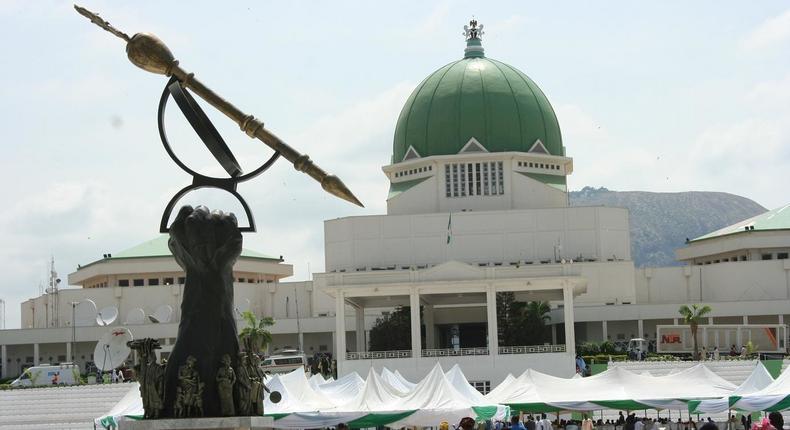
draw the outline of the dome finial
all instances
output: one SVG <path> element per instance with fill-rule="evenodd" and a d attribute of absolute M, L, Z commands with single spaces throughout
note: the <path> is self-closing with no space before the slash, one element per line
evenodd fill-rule
<path fill-rule="evenodd" d="M 484 33 L 482 24 L 478 24 L 478 21 L 473 17 L 470 21 L 469 26 L 465 25 L 463 33 L 467 42 L 467 46 L 465 50 L 465 57 L 484 57 L 484 50 L 481 43 L 481 38 Z"/>

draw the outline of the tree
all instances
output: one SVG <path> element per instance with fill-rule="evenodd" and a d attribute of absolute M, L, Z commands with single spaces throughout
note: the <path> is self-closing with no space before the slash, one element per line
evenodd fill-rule
<path fill-rule="evenodd" d="M 500 346 L 518 346 L 542 344 L 547 336 L 546 324 L 550 321 L 550 307 L 548 302 L 522 302 L 516 301 L 514 292 L 499 292 L 497 296 L 497 319 L 499 342 Z"/>
<path fill-rule="evenodd" d="M 371 351 L 411 350 L 411 314 L 410 307 L 406 306 L 397 306 L 393 311 L 377 319 L 370 331 L 370 336 L 369 347 Z"/>
<path fill-rule="evenodd" d="M 707 305 L 701 305 L 693 304 L 691 305 L 683 305 L 679 308 L 679 312 L 683 318 L 684 322 L 689 325 L 692 334 L 694 357 L 696 359 L 700 359 L 697 337 L 698 328 L 699 324 L 703 317 L 712 311 L 711 307 Z"/>
<path fill-rule="evenodd" d="M 266 346 L 272 342 L 272 336 L 267 327 L 273 326 L 275 322 L 272 317 L 261 317 L 259 320 L 252 311 L 244 311 L 241 315 L 247 326 L 238 334 L 240 341 L 258 355 L 261 350 L 266 348 Z"/>

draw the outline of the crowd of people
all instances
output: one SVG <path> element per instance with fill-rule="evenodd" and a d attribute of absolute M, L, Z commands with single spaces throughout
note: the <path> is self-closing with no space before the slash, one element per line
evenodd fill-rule
<path fill-rule="evenodd" d="M 450 424 L 446 421 L 439 423 L 438 430 L 657 430 L 661 429 L 670 430 L 783 430 L 784 422 L 782 414 L 778 412 L 772 412 L 765 418 L 757 422 L 753 422 L 750 415 L 742 415 L 739 421 L 733 414 L 728 422 L 722 423 L 716 423 L 710 417 L 696 422 L 690 417 L 686 420 L 679 418 L 673 421 L 668 418 L 659 418 L 637 417 L 635 413 L 624 414 L 620 411 L 617 420 L 603 419 L 594 420 L 585 413 L 581 420 L 549 419 L 546 414 L 534 415 L 525 414 L 513 415 L 508 422 L 495 421 L 476 422 L 472 417 L 463 418 L 458 424 Z M 348 426 L 344 422 L 336 426 L 336 430 L 348 430 Z"/>

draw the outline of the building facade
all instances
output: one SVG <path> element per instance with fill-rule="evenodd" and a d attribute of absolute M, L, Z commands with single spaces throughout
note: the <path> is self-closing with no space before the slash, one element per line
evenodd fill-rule
<path fill-rule="evenodd" d="M 459 362 L 468 378 L 481 387 L 496 385 L 509 373 L 518 374 L 528 367 L 564 377 L 574 373 L 574 347 L 582 342 L 609 340 L 619 344 L 639 336 L 656 345 L 656 325 L 680 325 L 678 306 L 691 302 L 711 305 L 710 324 L 783 324 L 790 313 L 790 212 L 786 206 L 690 241 L 676 251 L 682 266 L 636 268 L 631 260 L 628 210 L 614 207 L 569 207 L 566 177 L 573 173 L 573 161 L 563 144 L 559 123 L 547 97 L 531 79 L 516 68 L 485 56 L 479 30 L 474 26 L 467 29 L 464 57 L 433 72 L 416 87 L 397 118 L 391 160 L 382 169 L 390 185 L 386 214 L 335 219 L 324 222 L 325 272 L 314 274 L 312 282 L 283 282 L 293 271 L 283 260 L 245 250 L 234 268 L 236 308 L 276 318 L 270 352 L 301 346 L 306 354 L 333 353 L 340 374 L 384 367 L 397 368 L 408 378 L 419 379 L 438 361 L 447 366 Z M 171 256 L 164 236 L 81 267 L 69 276 L 68 284 L 77 288 L 55 289 L 22 304 L 21 329 L 0 331 L 3 377 L 15 375 L 27 366 L 45 362 L 73 361 L 83 366 L 91 361 L 95 343 L 108 328 L 82 319 L 92 309 L 117 308 L 119 317 L 108 326 L 127 326 L 135 337 L 158 337 L 166 355 L 176 338 L 184 275 Z M 532 345 L 501 344 L 497 316 L 497 296 L 511 292 L 517 301 L 547 301 L 550 305 L 551 339 Z M 376 320 L 401 305 L 410 307 L 410 345 L 395 351 L 371 351 L 369 334 Z M 172 310 L 167 319 L 149 317 L 168 307 Z"/>

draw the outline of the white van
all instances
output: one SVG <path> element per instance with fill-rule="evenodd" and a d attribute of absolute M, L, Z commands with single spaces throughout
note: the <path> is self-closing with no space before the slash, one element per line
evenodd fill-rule
<path fill-rule="evenodd" d="M 266 372 L 274 374 L 281 373 L 287 373 L 300 368 L 306 371 L 307 367 L 307 361 L 305 355 L 296 350 L 283 350 L 280 355 L 273 355 L 264 359 L 261 363 L 261 368 Z"/>
<path fill-rule="evenodd" d="M 11 384 L 11 386 L 36 386 L 59 385 L 70 385 L 79 384 L 80 380 L 80 376 L 79 367 L 72 363 L 62 363 L 58 365 L 42 364 L 28 368 L 15 380 Z"/>

